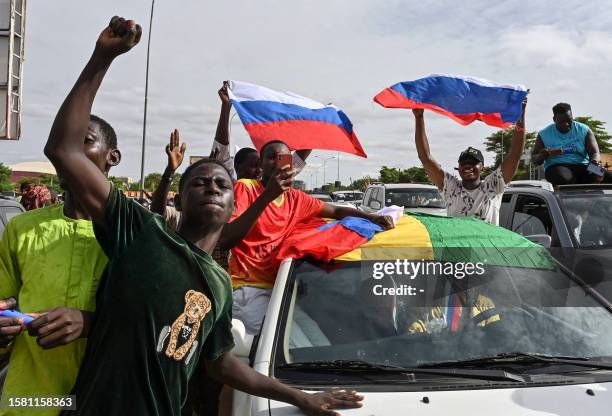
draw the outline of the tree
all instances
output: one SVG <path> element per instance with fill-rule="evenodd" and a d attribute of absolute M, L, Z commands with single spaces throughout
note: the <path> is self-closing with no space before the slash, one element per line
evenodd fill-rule
<path fill-rule="evenodd" d="M 161 180 L 161 178 L 162 174 L 160 173 L 155 172 L 148 174 L 145 178 L 144 184 L 146 192 L 152 192 L 158 187 Z"/>
<path fill-rule="evenodd" d="M 507 155 L 510 151 L 512 139 L 512 136 L 514 128 L 513 127 L 497 131 L 486 138 L 484 142 L 486 152 L 492 152 L 496 154 L 493 166 L 486 167 L 482 174 L 483 179 L 491 172 L 499 167 L 502 161 L 502 141 L 503 143 L 503 156 Z M 513 179 L 528 179 L 529 175 L 528 166 L 521 162 Z M 529 153 L 533 147 L 537 136 L 537 132 L 530 132 L 526 134 L 525 150 L 526 148 Z"/>
<path fill-rule="evenodd" d="M 421 166 L 414 166 L 407 169 L 403 170 L 400 176 L 400 182 L 415 183 L 430 183 L 429 177 L 427 175 L 424 168 Z"/>
<path fill-rule="evenodd" d="M 11 190 L 13 189 L 13 185 L 11 184 L 10 179 L 12 173 L 11 169 L 7 166 L 1 163 L 0 164 L 0 191 L 6 191 Z"/>
<path fill-rule="evenodd" d="M 382 166 L 379 172 L 380 172 L 379 180 L 384 183 L 399 183 L 400 181 L 400 170 L 396 168 L 390 168 L 386 166 Z"/>
<path fill-rule="evenodd" d="M 374 180 L 369 176 L 362 177 L 364 178 L 353 180 L 349 189 L 352 189 L 364 191 L 370 184 L 374 182 Z"/>
<path fill-rule="evenodd" d="M 593 131 L 601 153 L 612 153 L 612 142 L 611 144 L 612 135 L 608 134 L 608 133 L 604 127 L 606 123 L 595 119 L 589 116 L 582 116 L 580 117 L 575 117 L 574 120 L 582 123 L 587 125 Z"/>

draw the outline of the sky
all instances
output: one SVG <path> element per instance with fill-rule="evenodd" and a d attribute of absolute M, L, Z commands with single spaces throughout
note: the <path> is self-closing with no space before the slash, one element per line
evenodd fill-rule
<path fill-rule="evenodd" d="M 246 1 L 156 0 L 151 41 L 145 172 L 163 171 L 166 161 L 164 147 L 172 130 L 177 127 L 188 144 L 187 156 L 209 154 L 221 104 L 217 92 L 225 79 L 247 81 L 281 91 L 290 91 L 325 103 L 332 102 L 350 117 L 368 159 L 340 153 L 340 165 L 335 158 L 325 162 L 326 182 L 340 178 L 344 183 L 366 175 L 377 176 L 381 165 L 403 168 L 419 165 L 414 143 L 414 118 L 409 110 L 381 108 L 371 100 L 379 91 L 395 83 L 420 78 L 433 73 L 449 73 L 479 77 L 506 84 L 522 84 L 531 89 L 525 122 L 529 131 L 539 130 L 551 122 L 551 106 L 560 101 L 571 103 L 575 115 L 587 115 L 606 122 L 612 131 L 612 110 L 609 99 L 612 88 L 612 1 L 464 1 L 336 0 Z M 138 179 L 140 173 L 147 37 L 149 33 L 150 1 L 139 0 L 121 1 L 56 0 L 28 1 L 21 140 L 14 142 L 0 141 L 0 162 L 7 164 L 45 160 L 42 151 L 55 114 L 92 52 L 96 38 L 114 14 L 133 19 L 142 25 L 144 33 L 140 44 L 114 61 L 94 102 L 93 112 L 109 121 L 116 130 L 124 160 L 110 174 Z M 483 139 L 496 130 L 479 122 L 466 126 L 426 111 L 426 126 L 432 154 L 444 169 L 452 171 L 460 152 L 469 146 L 484 148 Z M 323 183 L 323 159 L 339 156 L 334 151 L 315 151 L 308 161 L 310 167 L 298 176 L 310 186 Z M 238 117 L 231 121 L 231 141 L 240 147 L 252 145 Z M 487 153 L 484 163 L 492 163 L 495 155 Z"/>

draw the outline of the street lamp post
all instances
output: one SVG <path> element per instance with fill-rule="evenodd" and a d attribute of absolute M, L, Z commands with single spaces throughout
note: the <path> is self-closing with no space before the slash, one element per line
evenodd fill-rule
<path fill-rule="evenodd" d="M 326 183 L 326 162 L 330 160 L 337 158 L 334 156 L 328 158 L 324 158 L 319 156 L 314 156 L 317 158 L 321 159 L 323 162 L 323 181 L 322 185 L 323 187 Z"/>
<path fill-rule="evenodd" d="M 145 154 L 146 136 L 147 114 L 148 94 L 149 72 L 149 57 L 152 26 L 154 8 L 154 4 L 155 0 L 152 0 L 151 5 L 150 24 L 149 26 L 148 41 L 146 57 L 146 64 L 145 87 L 144 107 L 143 126 L 142 151 L 141 156 L 141 184 L 140 182 L 141 193 L 140 197 L 144 199 L 144 184 L 145 180 L 144 176 Z"/>

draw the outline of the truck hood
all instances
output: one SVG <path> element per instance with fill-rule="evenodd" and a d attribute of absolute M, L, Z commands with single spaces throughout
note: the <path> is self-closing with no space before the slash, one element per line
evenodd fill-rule
<path fill-rule="evenodd" d="M 488 389 L 484 390 L 468 390 L 425 392 L 415 392 L 363 393 L 365 397 L 362 409 L 337 410 L 340 414 L 348 416 L 385 416 L 389 415 L 452 416 L 493 415 L 549 416 L 554 415 L 563 416 L 586 415 L 592 416 L 608 414 L 612 406 L 612 383 L 598 383 L 561 386 Z M 280 402 L 270 401 L 270 416 L 304 415 L 297 408 Z M 594 395 L 586 393 L 590 389 Z M 425 396 L 429 403 L 425 403 Z"/>

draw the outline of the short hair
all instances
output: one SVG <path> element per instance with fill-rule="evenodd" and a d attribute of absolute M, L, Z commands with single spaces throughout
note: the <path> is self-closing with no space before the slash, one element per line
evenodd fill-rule
<path fill-rule="evenodd" d="M 261 154 L 262 156 L 265 151 L 265 150 L 269 145 L 276 144 L 281 144 L 289 148 L 289 147 L 285 142 L 275 139 L 277 140 L 272 140 L 266 143 L 261 149 Z"/>
<path fill-rule="evenodd" d="M 552 107 L 553 115 L 562 114 L 563 114 L 569 111 L 570 112 L 572 111 L 571 108 L 570 104 L 566 103 L 559 103 Z"/>
<path fill-rule="evenodd" d="M 187 167 L 185 171 L 181 176 L 179 183 L 179 193 L 182 192 L 183 187 L 186 182 L 188 178 L 196 167 L 206 164 L 214 164 L 220 166 L 226 172 L 230 179 L 232 178 L 230 173 L 223 163 L 218 160 L 213 158 L 205 157 L 195 162 Z"/>
<path fill-rule="evenodd" d="M 257 153 L 256 149 L 250 148 L 241 148 L 241 149 L 237 151 L 234 157 L 234 167 L 236 170 L 238 166 L 245 162 L 245 161 L 249 155 L 253 153 Z"/>
<path fill-rule="evenodd" d="M 117 137 L 115 132 L 112 126 L 106 121 L 100 117 L 90 113 L 90 121 L 94 123 L 98 124 L 99 128 L 102 133 L 106 146 L 111 149 L 117 149 Z"/>

